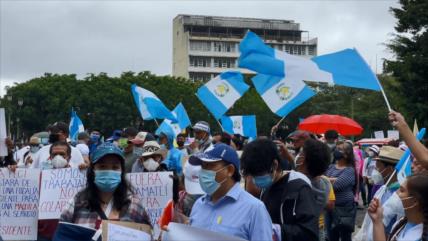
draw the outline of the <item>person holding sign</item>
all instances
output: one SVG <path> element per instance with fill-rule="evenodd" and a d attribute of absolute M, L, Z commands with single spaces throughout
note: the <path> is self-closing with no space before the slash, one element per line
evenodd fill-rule
<path fill-rule="evenodd" d="M 192 209 L 189 222 L 191 226 L 241 238 L 252 241 L 267 240 L 272 240 L 272 224 L 271 219 L 263 203 L 242 189 L 239 183 L 241 177 L 239 171 L 240 161 L 236 152 L 233 148 L 225 144 L 220 143 L 215 145 L 213 149 L 205 153 L 201 153 L 194 158 L 189 159 L 189 163 L 193 165 L 200 165 L 202 168 L 199 173 L 199 182 L 202 189 L 206 194 L 197 200 Z"/>
<path fill-rule="evenodd" d="M 91 156 L 91 164 L 87 171 L 87 187 L 75 195 L 61 215 L 60 221 L 74 223 L 90 228 L 99 229 L 102 220 L 116 220 L 133 222 L 151 225 L 150 219 L 140 200 L 135 197 L 128 182 L 125 177 L 125 161 L 123 153 L 120 149 L 113 144 L 107 142 L 98 146 Z"/>

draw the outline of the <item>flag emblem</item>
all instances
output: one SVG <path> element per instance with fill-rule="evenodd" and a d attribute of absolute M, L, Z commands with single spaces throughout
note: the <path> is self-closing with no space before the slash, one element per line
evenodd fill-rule
<path fill-rule="evenodd" d="M 220 97 L 224 97 L 229 91 L 230 88 L 229 87 L 225 82 L 223 82 L 216 86 L 216 87 L 214 91 L 216 95 Z"/>
<path fill-rule="evenodd" d="M 285 101 L 289 99 L 292 95 L 293 94 L 289 87 L 285 86 L 284 83 L 282 83 L 276 88 L 276 92 L 279 98 L 283 101 Z"/>
<path fill-rule="evenodd" d="M 233 123 L 233 129 L 235 129 L 240 130 L 241 128 L 241 122 L 239 120 L 235 120 Z"/>

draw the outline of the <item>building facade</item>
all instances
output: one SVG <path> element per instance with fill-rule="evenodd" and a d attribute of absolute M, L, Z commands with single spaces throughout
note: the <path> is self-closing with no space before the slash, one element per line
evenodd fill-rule
<path fill-rule="evenodd" d="M 194 15 L 177 15 L 173 21 L 173 76 L 188 78 L 193 81 L 207 81 L 226 70 L 238 70 L 239 44 L 249 29 L 264 39 L 265 42 L 274 48 L 292 54 L 310 58 L 317 55 L 317 38 L 309 39 L 309 35 L 307 31 L 300 30 L 300 24 L 289 20 L 262 19 L 248 18 L 206 16 Z M 240 69 L 241 73 L 248 74 L 254 73 L 245 69 Z M 302 35 L 306 35 L 305 39 Z"/>

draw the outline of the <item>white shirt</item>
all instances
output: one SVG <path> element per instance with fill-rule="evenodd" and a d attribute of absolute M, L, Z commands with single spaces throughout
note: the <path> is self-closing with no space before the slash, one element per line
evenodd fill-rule
<path fill-rule="evenodd" d="M 77 143 L 76 147 L 80 152 L 83 156 L 89 156 L 89 148 L 86 144 L 82 143 L 78 144 Z"/>
<path fill-rule="evenodd" d="M 37 152 L 33 160 L 32 167 L 33 168 L 41 168 L 43 162 L 48 162 L 50 155 L 49 151 L 50 151 L 51 144 L 43 147 Z M 82 155 L 78 149 L 74 147 L 71 146 L 71 157 L 69 163 L 71 168 L 78 168 L 81 163 L 85 163 Z"/>

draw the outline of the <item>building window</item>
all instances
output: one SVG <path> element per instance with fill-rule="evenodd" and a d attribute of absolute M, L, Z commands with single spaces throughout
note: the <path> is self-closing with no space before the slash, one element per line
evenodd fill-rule
<path fill-rule="evenodd" d="M 189 65 L 192 67 L 211 67 L 211 59 L 208 57 L 200 57 L 190 56 L 189 61 Z"/>
<path fill-rule="evenodd" d="M 217 68 L 234 68 L 236 67 L 235 62 L 236 60 L 233 58 L 214 58 L 214 67 Z"/>
<path fill-rule="evenodd" d="M 308 55 L 315 56 L 316 55 L 315 52 L 315 46 L 309 46 L 308 49 Z"/>
<path fill-rule="evenodd" d="M 190 50 L 195 51 L 211 51 L 211 43 L 207 41 L 190 41 Z"/>
<path fill-rule="evenodd" d="M 285 45 L 284 46 L 284 51 L 288 53 L 286 54 L 292 54 L 291 50 L 292 48 L 291 49 L 292 46 L 287 44 Z"/>
<path fill-rule="evenodd" d="M 202 73 L 190 72 L 189 75 L 189 79 L 194 82 L 200 81 L 203 82 L 208 82 L 212 77 L 211 73 Z"/>
<path fill-rule="evenodd" d="M 218 41 L 214 42 L 214 51 L 217 52 L 235 52 L 235 43 L 227 42 L 216 42 Z"/>

